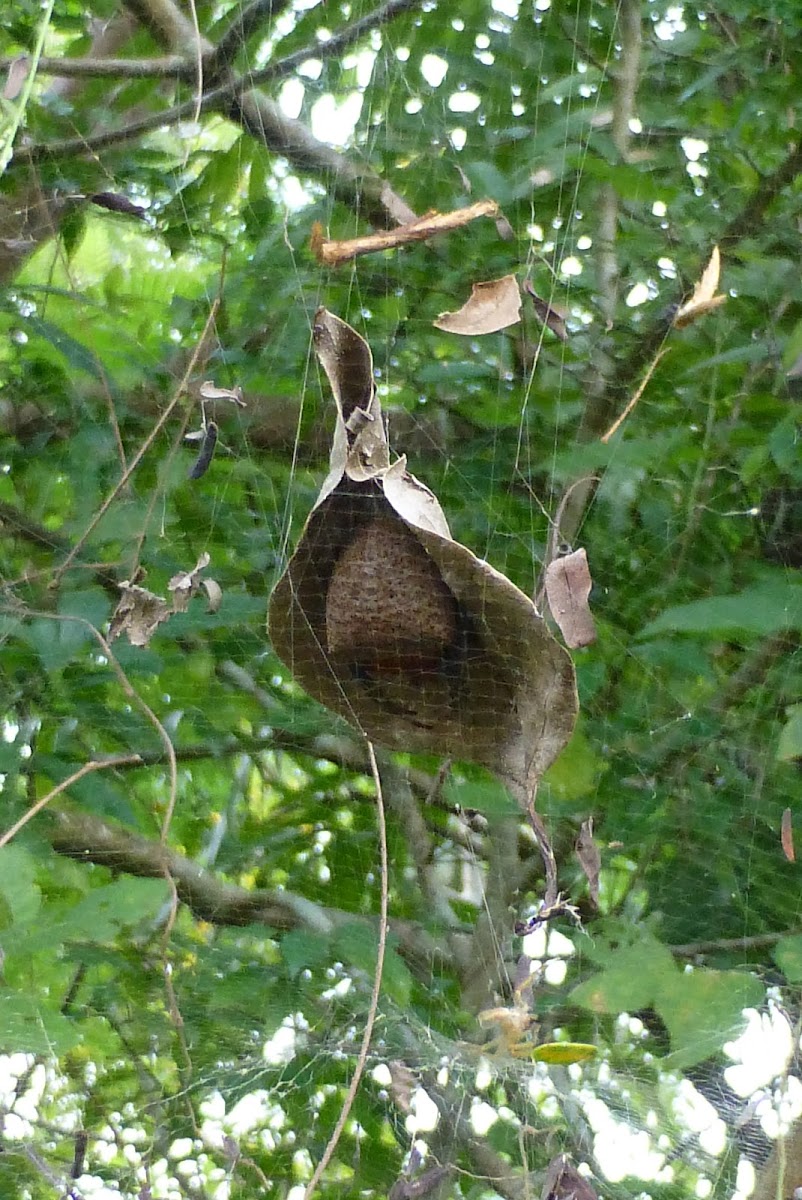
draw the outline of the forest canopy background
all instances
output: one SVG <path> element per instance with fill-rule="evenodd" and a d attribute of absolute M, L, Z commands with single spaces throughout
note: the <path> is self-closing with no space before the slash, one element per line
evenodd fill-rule
<path fill-rule="evenodd" d="M 0 849 L 2 1193 L 39 1197 L 303 1195 L 342 1109 L 369 1003 L 380 906 L 375 791 L 363 740 L 299 690 L 265 638 L 265 606 L 325 477 L 334 406 L 311 350 L 312 319 L 320 304 L 350 323 L 370 344 L 392 447 L 439 497 L 456 537 L 531 594 L 558 539 L 588 550 L 598 642 L 574 653 L 582 707 L 578 729 L 539 792 L 564 891 L 579 908 L 583 929 L 566 919 L 522 944 L 536 968 L 531 998 L 521 983 L 516 921 L 537 911 L 543 866 L 513 801 L 479 768 L 408 754 L 379 754 L 388 819 L 390 934 L 375 1037 L 352 1114 L 318 1195 L 536 1196 L 557 1153 L 567 1153 L 604 1196 L 789 1195 L 802 1181 L 796 1048 L 802 951 L 794 823 L 799 821 L 802 744 L 802 459 L 799 444 L 802 302 L 799 263 L 801 13 L 795 0 L 686 7 L 635 0 L 358 4 L 21 1 L 0 11 L 5 89 L 0 107 L 0 754 L 4 830 L 22 826 Z M 326 268 L 313 253 L 313 232 L 345 240 L 489 199 L 500 212 L 439 237 Z M 523 287 L 522 320 L 500 332 L 463 337 L 434 326 L 478 284 L 512 274 Z M 138 645 L 108 638 L 124 580 L 185 605 Z M 675 322 L 717 247 L 719 301 Z M 589 816 L 600 857 L 598 900 L 574 843 Z M 538 1061 L 536 1046 L 596 1046 L 588 1060 Z M 204 558 L 219 594 L 177 584 Z M 215 455 L 197 479 L 198 439 L 215 421 Z"/>

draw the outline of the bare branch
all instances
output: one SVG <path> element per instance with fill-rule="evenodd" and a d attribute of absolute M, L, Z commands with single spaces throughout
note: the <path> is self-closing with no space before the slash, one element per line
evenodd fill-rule
<path fill-rule="evenodd" d="M 230 77 L 198 96 L 116 130 L 21 149 L 16 158 L 31 163 L 74 155 L 95 153 L 206 111 L 222 111 L 229 114 L 274 152 L 288 159 L 296 169 L 324 179 L 334 195 L 357 209 L 369 221 L 380 228 L 415 220 L 415 214 L 385 181 L 364 164 L 358 164 L 316 139 L 301 122 L 287 118 L 272 98 L 252 90 L 256 84 L 290 75 L 301 61 L 333 53 L 361 37 L 368 29 L 383 23 L 402 10 L 413 7 L 413 0 L 391 0 L 366 18 L 352 23 L 322 46 L 304 51 L 241 77 Z M 192 24 L 171 0 L 127 0 L 127 6 L 167 49 L 174 52 L 196 41 Z M 216 53 L 210 43 L 204 40 L 201 50 L 205 57 Z"/>
<path fill-rule="evenodd" d="M 288 7 L 290 0 L 253 0 L 249 5 L 235 10 L 235 15 L 229 27 L 221 36 L 216 46 L 207 58 L 206 69 L 210 78 L 214 79 L 218 77 L 222 70 L 231 64 L 250 37 L 258 30 L 263 21 L 273 19 Z"/>
<path fill-rule="evenodd" d="M 121 765 L 128 765 L 141 762 L 139 755 L 133 754 L 98 760 L 91 760 L 75 771 L 66 779 L 51 789 L 25 812 L 0 838 L 0 848 L 8 844 L 19 831 L 52 800 L 88 774 L 98 770 Z"/>
<path fill-rule="evenodd" d="M 218 926 L 242 927 L 255 923 L 261 923 L 275 930 L 284 931 L 300 928 L 325 935 L 348 923 L 360 922 L 378 930 L 378 919 L 314 903 L 302 896 L 282 890 L 256 889 L 252 891 L 223 881 L 197 864 L 156 841 L 135 834 L 83 812 L 64 809 L 51 815 L 50 842 L 57 853 L 84 863 L 94 863 L 141 878 L 164 879 L 167 871 L 174 882 L 179 899 L 190 909 L 196 918 Z M 431 936 L 414 922 L 392 919 L 388 927 L 398 938 L 398 950 L 418 977 L 429 981 L 434 962 L 448 966 L 452 958 L 445 942 Z"/>
<path fill-rule="evenodd" d="M 194 65 L 188 63 L 183 55 L 177 54 L 153 58 L 99 58 L 89 55 L 79 58 L 43 56 L 37 64 L 37 73 L 66 78 L 109 78 L 186 77 Z M 10 57 L 0 57 L 0 75 L 5 74 L 19 59 Z"/>

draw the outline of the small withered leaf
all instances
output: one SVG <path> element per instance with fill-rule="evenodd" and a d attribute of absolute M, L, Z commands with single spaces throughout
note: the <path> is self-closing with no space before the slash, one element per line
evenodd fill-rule
<path fill-rule="evenodd" d="M 222 604 L 223 594 L 221 587 L 214 579 L 202 579 L 202 586 L 206 593 L 208 601 L 207 612 L 212 615 L 217 612 Z"/>
<path fill-rule="evenodd" d="M 199 392 L 201 399 L 211 402 L 219 400 L 227 400 L 242 408 L 247 407 L 242 395 L 242 388 L 238 385 L 233 388 L 225 388 L 216 386 L 213 381 L 207 380 L 200 385 Z"/>
<path fill-rule="evenodd" d="M 593 818 L 589 817 L 582 823 L 575 844 L 575 851 L 588 881 L 590 897 L 594 907 L 598 907 L 599 893 L 599 882 L 601 866 L 601 855 L 593 836 Z"/>
<path fill-rule="evenodd" d="M 598 1195 L 591 1185 L 575 1168 L 566 1155 L 561 1154 L 552 1159 L 547 1169 L 540 1200 L 598 1200 Z"/>
<path fill-rule="evenodd" d="M 88 196 L 89 201 L 99 207 L 121 214 L 133 216 L 141 220 L 146 219 L 146 211 L 142 206 L 134 204 L 127 196 L 110 192 L 98 192 Z"/>
<path fill-rule="evenodd" d="M 793 834 L 792 813 L 790 808 L 786 808 L 783 812 L 782 816 L 781 831 L 781 843 L 784 855 L 789 862 L 795 862 L 795 856 Z"/>
<path fill-rule="evenodd" d="M 524 289 L 532 300 L 536 316 L 540 322 L 550 329 L 561 341 L 567 341 L 569 336 L 566 324 L 566 312 L 560 307 L 552 304 L 540 297 L 535 291 L 530 281 L 526 280 L 523 285 Z"/>
<path fill-rule="evenodd" d="M 9 101 L 13 101 L 20 95 L 30 70 L 30 57 L 26 54 L 20 54 L 10 63 L 2 93 L 2 99 Z"/>
<path fill-rule="evenodd" d="M 200 574 L 210 562 L 210 555 L 205 551 L 199 558 L 194 568 L 188 572 L 180 572 L 173 576 L 168 583 L 168 590 L 173 593 L 173 611 L 178 612 L 186 611 L 190 600 L 201 586 Z"/>
<path fill-rule="evenodd" d="M 465 336 L 472 336 L 496 332 L 515 324 L 520 320 L 521 300 L 517 279 L 512 273 L 498 279 L 473 284 L 471 296 L 458 311 L 442 313 L 433 324 L 437 329 Z"/>
<path fill-rule="evenodd" d="M 170 617 L 171 611 L 163 598 L 138 585 L 125 581 L 120 584 L 121 596 L 110 622 L 109 641 L 113 641 L 124 633 L 132 646 L 146 647 L 159 625 Z"/>
<path fill-rule="evenodd" d="M 686 327 L 700 317 L 720 306 L 726 301 L 726 295 L 717 293 L 720 273 L 720 254 L 718 246 L 714 246 L 710 259 L 697 284 L 689 300 L 682 304 L 674 316 L 673 326 L 678 329 Z"/>
<path fill-rule="evenodd" d="M 586 551 L 581 548 L 566 555 L 557 557 L 548 565 L 545 575 L 545 590 L 551 613 L 561 632 L 567 646 L 572 649 L 584 647 L 594 643 L 597 635 L 588 600 L 592 586 Z"/>

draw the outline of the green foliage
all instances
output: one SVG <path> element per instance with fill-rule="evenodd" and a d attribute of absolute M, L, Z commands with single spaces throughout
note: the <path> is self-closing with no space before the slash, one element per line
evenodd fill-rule
<path fill-rule="evenodd" d="M 368 1014 L 380 907 L 375 790 L 360 737 L 302 694 L 273 654 L 265 633 L 266 601 L 325 477 L 332 412 L 310 353 L 310 319 L 320 303 L 355 325 L 371 345 L 393 448 L 437 494 L 457 537 L 533 594 L 561 496 L 581 476 L 599 477 L 570 537 L 589 552 L 598 642 L 575 656 L 583 711 L 577 733 L 540 788 L 539 807 L 553 836 L 560 887 L 583 921 L 558 918 L 559 939 L 537 932 L 524 946 L 540 965 L 522 1050 L 486 1012 L 519 1013 L 516 921 L 537 913 L 544 878 L 531 831 L 507 791 L 475 766 L 397 755 L 382 766 L 388 815 L 390 931 L 377 1019 L 365 1075 L 320 1196 L 388 1196 L 407 1168 L 421 1086 L 439 1099 L 430 1160 L 453 1167 L 446 1196 L 537 1195 L 548 1160 L 560 1150 L 591 1164 L 600 1194 L 730 1197 L 736 1188 L 739 1130 L 730 1123 L 726 1156 L 707 1154 L 681 1113 L 697 1071 L 723 1072 L 749 1009 L 796 1012 L 802 975 L 797 866 L 784 855 L 784 810 L 798 826 L 802 751 L 800 367 L 802 324 L 795 136 L 802 12 L 792 0 L 761 7 L 748 0 L 706 12 L 643 3 L 634 132 L 624 153 L 611 116 L 620 99 L 623 7 L 564 0 L 506 11 L 469 0 L 413 7 L 357 42 L 373 60 L 324 50 L 346 22 L 341 5 L 291 5 L 255 31 L 234 70 L 309 49 L 298 120 L 310 126 L 321 102 L 363 98 L 353 132 L 340 116 L 325 132 L 346 150 L 273 142 L 231 102 L 105 145 L 92 139 L 196 98 L 195 56 L 183 77 L 35 79 L 0 191 L 0 770 L 4 830 L 46 801 L 0 853 L 0 1092 L 35 1115 L 5 1133 L 0 1193 L 42 1200 L 68 1190 L 78 1128 L 89 1134 L 85 1173 L 123 1196 L 180 1194 L 178 1162 L 194 1161 L 200 1195 L 279 1196 L 308 1181 L 341 1112 Z M 507 241 L 492 220 L 328 271 L 308 249 L 315 221 L 336 239 L 367 233 L 373 171 L 418 214 L 493 197 L 513 231 Z M 461 305 L 474 283 L 511 272 L 567 313 L 567 343 L 540 325 L 527 296 L 520 326 L 465 340 L 433 328 L 438 313 Z M 170 581 L 206 555 L 223 602 L 210 613 L 203 592 L 157 627 L 147 647 L 108 639 L 123 580 L 172 602 Z M 85 5 L 58 0 L 44 49 L 48 55 L 95 56 Z M 726 303 L 679 330 L 670 326 L 674 306 L 691 292 L 717 243 Z M 0 40 L 8 57 L 31 52 L 43 23 L 41 6 L 24 1 L 0 12 Z M 140 59 L 187 48 L 162 43 L 157 23 L 121 27 L 114 57 Z M 601 858 L 598 905 L 573 845 L 589 815 Z M 204 478 L 188 479 L 203 417 L 219 423 L 218 449 Z M 196 5 L 201 33 L 215 43 L 243 6 Z M 203 381 L 241 391 L 248 407 L 199 401 Z M 660 347 L 666 350 L 617 434 L 599 439 L 633 397 Z M 561 1068 L 550 1047 L 588 1043 L 598 1055 Z M 101 191 L 141 205 L 142 217 L 92 204 Z M 640 1158 L 606 1156 L 629 1129 L 641 1138 Z M 481 1102 L 496 1114 L 486 1134 L 469 1127 Z M 119 20 L 113 4 L 95 3 L 90 24 Z M 441 84 L 426 79 L 432 53 L 448 67 Z M 694 175 L 681 144 L 703 140 Z M 610 250 L 620 279 L 617 298 L 609 293 Z M 90 153 L 57 149 L 76 137 Z"/>

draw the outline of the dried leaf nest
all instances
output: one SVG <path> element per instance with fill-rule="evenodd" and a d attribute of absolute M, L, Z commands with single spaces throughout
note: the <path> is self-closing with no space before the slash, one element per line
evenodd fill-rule
<path fill-rule="evenodd" d="M 432 493 L 407 472 L 404 458 L 391 464 L 379 402 L 374 390 L 371 352 L 362 338 L 340 319 L 321 308 L 314 324 L 315 347 L 338 404 L 330 471 L 294 553 L 270 600 L 269 627 L 274 648 L 307 691 L 376 741 L 392 748 L 451 755 L 481 763 L 500 774 L 520 796 L 531 796 L 538 778 L 561 750 L 572 732 L 578 706 L 571 658 L 554 639 L 531 601 L 505 577 L 452 538 L 444 514 Z"/>

